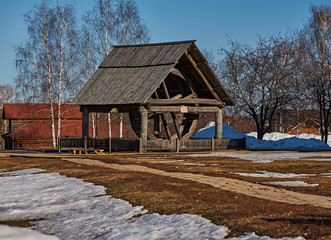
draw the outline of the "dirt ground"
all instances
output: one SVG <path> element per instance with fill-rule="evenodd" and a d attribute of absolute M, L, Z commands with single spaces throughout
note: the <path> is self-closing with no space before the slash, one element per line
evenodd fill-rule
<path fill-rule="evenodd" d="M 230 236 L 239 236 L 248 232 L 255 232 L 259 235 L 266 235 L 272 237 L 281 237 L 302 236 L 308 239 L 331 239 L 331 178 L 323 175 L 331 170 L 331 163 L 324 161 L 276 161 L 272 163 L 256 163 L 239 159 L 223 157 L 193 157 L 183 154 L 172 154 L 123 154 L 101 155 L 83 155 L 79 156 L 67 155 L 26 155 L 0 154 L 0 171 L 11 171 L 28 168 L 37 167 L 63 174 L 69 177 L 77 177 L 89 182 L 105 186 L 109 195 L 129 201 L 132 205 L 142 205 L 150 212 L 157 212 L 161 214 L 188 213 L 201 215 L 216 224 L 227 226 L 231 231 Z M 316 174 L 307 178 L 283 179 L 246 177 L 233 174 L 235 172 L 255 172 L 262 171 L 285 173 Z M 289 181 L 298 180 L 310 183 L 319 183 L 317 187 L 299 187 L 269 186 L 262 183 L 269 181 Z M 25 225 L 22 223 L 16 222 L 7 224 L 16 225 Z"/>

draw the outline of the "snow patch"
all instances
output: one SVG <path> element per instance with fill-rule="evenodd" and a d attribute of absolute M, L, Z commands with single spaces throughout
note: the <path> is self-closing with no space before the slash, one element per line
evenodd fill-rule
<path fill-rule="evenodd" d="M 275 185 L 287 186 L 300 187 L 314 187 L 320 185 L 318 184 L 308 184 L 302 181 L 275 181 L 273 182 L 263 182 L 264 184 Z"/>
<path fill-rule="evenodd" d="M 214 225 L 211 221 L 196 215 L 186 214 L 161 215 L 157 214 L 146 214 L 147 210 L 140 206 L 134 207 L 125 201 L 104 196 L 98 196 L 106 193 L 104 187 L 91 184 L 78 179 L 65 177 L 57 173 L 43 173 L 35 174 L 38 169 L 33 170 L 12 172 L 11 175 L 1 174 L 0 181 L 0 203 L 1 209 L 0 221 L 13 220 L 23 220 L 44 219 L 36 222 L 33 228 L 45 233 L 55 235 L 61 239 L 177 239 L 223 239 L 229 232 L 227 227 Z M 272 239 L 268 237 L 258 237 L 254 232 L 234 239 Z M 14 239 L 15 234 L 19 234 L 16 229 L 6 231 L 10 235 L 8 239 Z M 35 236 L 36 232 L 27 232 L 24 239 Z M 302 239 L 301 237 L 283 239 Z M 53 239 L 42 237 L 39 239 Z"/>
<path fill-rule="evenodd" d="M 318 139 L 319 136 L 310 135 L 306 134 L 302 134 L 297 136 L 287 134 L 277 133 L 269 133 L 264 136 L 264 140 L 260 140 L 256 138 L 256 133 L 244 134 L 236 131 L 224 123 L 222 126 L 223 130 L 223 138 L 227 139 L 231 139 L 246 138 L 246 148 L 249 150 L 267 150 L 300 151 L 326 151 L 331 150 L 331 147 L 327 144 Z M 206 127 L 199 130 L 193 138 L 215 138 L 215 122 L 209 122 Z"/>
<path fill-rule="evenodd" d="M 47 240 L 58 240 L 60 239 L 55 236 L 47 235 L 28 228 L 12 227 L 4 225 L 0 225 L 0 239 L 3 240 L 42 240 L 40 239 Z"/>
<path fill-rule="evenodd" d="M 233 173 L 232 171 L 232 174 L 241 175 L 239 176 L 257 177 L 263 177 L 280 178 L 302 178 L 312 176 L 316 176 L 316 174 L 303 174 L 287 173 L 283 174 L 285 173 L 270 172 L 264 171 L 255 171 L 258 173 Z"/>
<path fill-rule="evenodd" d="M 248 153 L 225 152 L 224 152 L 216 152 L 212 153 L 191 154 L 188 156 L 195 157 L 206 157 L 213 156 L 226 157 L 230 157 L 242 159 L 251 161 L 255 163 L 270 163 L 274 161 L 278 161 L 282 160 L 287 161 L 300 161 L 298 160 L 307 161 L 331 161 L 331 153 L 315 152 L 288 152 L 284 153 L 282 152 L 264 153 L 260 153 L 256 152 Z M 324 158 L 318 158 L 322 156 Z"/>

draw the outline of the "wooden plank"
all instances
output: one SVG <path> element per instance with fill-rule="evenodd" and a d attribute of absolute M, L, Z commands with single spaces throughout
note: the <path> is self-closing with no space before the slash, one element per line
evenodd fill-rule
<path fill-rule="evenodd" d="M 174 124 L 178 139 L 181 139 L 181 135 L 180 128 L 178 122 L 177 117 L 175 113 L 171 112 L 171 114 Z M 162 81 L 162 86 L 166 94 L 166 96 L 169 100 L 170 98 L 167 88 L 165 81 L 166 80 Z"/>
<path fill-rule="evenodd" d="M 192 66 L 196 72 L 197 72 L 199 76 L 203 81 L 207 87 L 210 91 L 213 96 L 218 100 L 221 100 L 217 93 L 215 92 L 213 88 L 210 84 L 209 82 L 199 68 L 198 68 L 196 63 L 192 57 L 186 51 L 184 55 L 189 61 L 192 65 Z"/>
<path fill-rule="evenodd" d="M 224 106 L 224 103 L 215 99 L 202 99 L 197 98 L 195 99 L 151 99 L 146 102 L 146 104 L 157 105 L 181 105 L 196 104 L 205 105 L 220 106 Z"/>
<path fill-rule="evenodd" d="M 82 137 L 85 138 L 83 137 L 88 137 L 89 135 L 89 113 L 87 108 L 82 108 Z"/>
<path fill-rule="evenodd" d="M 183 113 L 183 110 L 181 106 L 152 106 L 148 108 L 149 112 L 160 113 L 172 112 L 175 113 Z M 189 106 L 184 110 L 187 110 L 187 113 L 216 113 L 219 108 L 217 107 L 197 107 Z"/>

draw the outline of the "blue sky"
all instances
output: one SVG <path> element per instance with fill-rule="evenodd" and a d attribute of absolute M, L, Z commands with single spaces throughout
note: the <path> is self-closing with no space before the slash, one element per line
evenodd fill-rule
<path fill-rule="evenodd" d="M 229 37 L 235 41 L 243 42 L 251 44 L 256 40 L 258 35 L 264 36 L 268 34 L 283 33 L 290 29 L 301 29 L 307 19 L 310 15 L 309 9 L 312 4 L 316 5 L 325 4 L 331 5 L 331 0 L 136 0 L 137 5 L 145 24 L 149 27 L 152 42 L 160 42 L 182 40 L 190 40 L 195 39 L 197 44 L 200 49 L 212 50 L 217 58 L 217 51 L 222 47 L 226 47 Z M 39 0 L 0 0 L 0 84 L 12 84 L 16 76 L 15 61 L 15 52 L 14 47 L 20 44 L 27 38 L 26 27 L 24 23 L 23 16 L 28 10 L 32 9 L 33 5 L 40 2 Z M 92 9 L 95 0 L 67 0 L 75 6 L 78 18 L 88 10 Z"/>

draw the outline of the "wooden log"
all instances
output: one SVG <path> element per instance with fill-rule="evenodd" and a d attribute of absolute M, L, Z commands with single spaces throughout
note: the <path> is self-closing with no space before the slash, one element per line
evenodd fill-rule
<path fill-rule="evenodd" d="M 153 105 L 190 105 L 188 104 L 197 105 L 195 104 L 203 105 L 222 106 L 223 108 L 224 104 L 224 103 L 215 99 L 202 99 L 196 98 L 198 99 L 149 99 L 146 103 L 146 104 Z"/>
<path fill-rule="evenodd" d="M 215 126 L 215 138 L 218 139 L 222 139 L 222 110 L 218 108 L 217 109 L 216 116 L 215 121 L 216 119 Z"/>
<path fill-rule="evenodd" d="M 196 62 L 194 60 L 188 53 L 187 50 L 184 55 L 189 61 L 192 65 L 192 66 L 196 72 L 197 72 L 199 76 L 203 81 L 206 85 L 210 92 L 213 96 L 216 99 L 220 101 L 221 100 L 217 93 L 215 92 L 213 88 L 210 84 L 209 82 L 201 71 L 198 67 Z"/>
<path fill-rule="evenodd" d="M 61 154 L 61 139 L 59 136 L 57 139 L 57 146 L 58 154 Z"/>
<path fill-rule="evenodd" d="M 183 112 L 184 108 L 181 106 L 152 106 L 149 108 L 149 112 L 162 113 L 170 112 L 175 113 L 185 113 Z M 185 107 L 185 112 L 188 113 L 216 113 L 219 108 L 217 107 L 198 107 L 189 106 Z"/>
<path fill-rule="evenodd" d="M 111 154 L 111 138 L 109 138 L 108 141 L 109 154 Z"/>
<path fill-rule="evenodd" d="M 140 108 L 141 122 L 141 134 L 140 138 L 144 141 L 147 141 L 148 122 L 148 114 L 147 110 L 143 107 Z"/>
<path fill-rule="evenodd" d="M 178 138 L 181 139 L 180 127 L 179 127 L 176 115 L 174 114 L 176 113 L 171 112 L 171 116 L 172 116 L 175 128 L 177 135 Z M 166 96 L 169 100 L 170 98 L 170 96 L 168 92 L 167 87 L 165 83 L 165 79 L 162 83 L 163 88 L 166 94 Z"/>
<path fill-rule="evenodd" d="M 87 108 L 83 108 L 82 115 L 82 135 L 83 139 L 84 137 L 88 137 L 89 135 L 89 113 Z"/>

